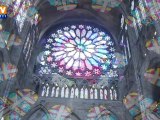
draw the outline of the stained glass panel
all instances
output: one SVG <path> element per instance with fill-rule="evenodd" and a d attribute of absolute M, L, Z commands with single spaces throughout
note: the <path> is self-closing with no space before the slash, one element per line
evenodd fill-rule
<path fill-rule="evenodd" d="M 87 120 L 117 120 L 116 116 L 110 111 L 105 108 L 107 107 L 105 107 L 101 105 L 102 106 L 95 106 L 91 108 L 90 109 L 88 114 L 87 115 Z"/>
<path fill-rule="evenodd" d="M 44 51 L 40 53 L 37 59 L 37 60 L 40 64 L 39 74 L 41 75 L 46 74 L 51 74 L 55 72 L 56 71 L 60 74 L 64 75 L 71 78 L 76 78 L 91 79 L 99 76 L 108 72 L 113 69 L 112 61 L 113 63 L 115 56 L 115 54 L 114 56 L 115 50 L 113 40 L 109 33 L 108 33 L 103 29 L 99 28 L 95 26 L 81 24 L 79 25 L 70 25 L 63 27 L 59 27 L 48 36 L 46 37 L 43 45 L 44 47 Z"/>
<path fill-rule="evenodd" d="M 156 109 L 157 105 L 157 102 L 154 102 L 154 100 L 150 98 L 145 98 L 145 97 L 141 95 L 141 96 L 137 93 L 135 92 L 131 92 L 133 93 L 129 93 L 124 99 L 123 102 L 126 107 L 129 111 L 132 117 L 134 117 L 135 120 L 144 119 L 142 120 L 148 119 L 148 117 L 152 115 L 154 120 L 157 120 L 155 119 L 159 120 L 158 119 L 157 116 L 153 116 L 154 112 L 156 115 L 157 111 Z"/>

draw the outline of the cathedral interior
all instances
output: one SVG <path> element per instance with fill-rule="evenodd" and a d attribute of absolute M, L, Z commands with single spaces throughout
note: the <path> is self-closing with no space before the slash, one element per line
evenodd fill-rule
<path fill-rule="evenodd" d="M 160 120 L 160 25 L 159 21 L 160 17 L 160 0 L 0 0 L 0 6 L 6 6 L 7 10 L 6 15 L 0 16 L 0 106 L 0 120 Z"/>

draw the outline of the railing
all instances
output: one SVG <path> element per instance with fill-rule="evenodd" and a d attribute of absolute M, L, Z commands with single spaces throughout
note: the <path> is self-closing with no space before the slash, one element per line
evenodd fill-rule
<path fill-rule="evenodd" d="M 64 87 L 60 87 L 57 85 L 51 85 L 47 83 L 45 84 L 43 83 L 40 88 L 41 88 L 40 91 L 40 96 L 43 97 L 48 97 L 65 98 L 70 98 L 87 99 L 94 99 L 111 100 L 116 100 L 118 99 L 117 88 L 114 86 L 109 87 L 111 88 L 102 88 L 100 89 L 92 87 L 82 87 L 80 88 L 75 86 L 73 87 L 68 87 L 67 85 Z"/>

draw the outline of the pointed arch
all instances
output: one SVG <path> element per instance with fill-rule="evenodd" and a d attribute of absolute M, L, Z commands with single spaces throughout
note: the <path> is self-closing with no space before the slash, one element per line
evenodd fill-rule
<path fill-rule="evenodd" d="M 72 86 L 70 94 L 70 98 L 74 98 L 75 96 L 74 86 L 73 88 Z"/>
<path fill-rule="evenodd" d="M 61 89 L 61 98 L 64 98 L 65 96 L 65 88 L 63 86 Z"/>
<path fill-rule="evenodd" d="M 78 87 L 76 87 L 75 92 L 75 98 L 79 98 L 79 91 Z"/>
<path fill-rule="evenodd" d="M 88 95 L 88 89 L 86 87 L 84 93 L 84 98 L 87 99 L 88 99 L 89 95 L 88 97 L 89 93 Z"/>
<path fill-rule="evenodd" d="M 38 104 L 38 105 L 34 107 L 31 111 L 24 116 L 23 119 L 30 120 L 34 120 L 39 118 L 36 117 L 42 118 L 47 118 L 45 117 L 49 118 L 49 113 L 47 109 L 45 108 L 46 107 L 41 104 Z M 37 116 L 36 116 L 37 112 L 38 114 L 39 115 L 41 116 Z M 40 112 L 42 114 L 39 114 Z"/>
<path fill-rule="evenodd" d="M 68 85 L 65 89 L 65 98 L 69 98 L 69 90 Z"/>
<path fill-rule="evenodd" d="M 23 117 L 28 113 L 29 113 L 34 105 L 38 99 L 38 95 L 36 93 L 29 89 L 25 89 L 21 90 L 17 90 L 14 92 L 10 92 L 8 96 L 7 101 L 5 106 L 6 106 L 3 110 L 3 114 L 5 119 L 14 119 L 18 120 L 22 117 Z"/>
<path fill-rule="evenodd" d="M 80 98 L 83 99 L 84 99 L 84 88 L 82 87 L 80 91 Z"/>

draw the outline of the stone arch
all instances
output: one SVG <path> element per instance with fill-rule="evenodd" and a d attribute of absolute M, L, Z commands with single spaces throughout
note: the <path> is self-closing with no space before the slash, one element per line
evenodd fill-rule
<path fill-rule="evenodd" d="M 56 119 L 56 115 L 53 115 L 53 112 L 54 114 L 56 110 L 58 111 L 61 106 L 66 108 L 63 113 L 65 113 L 68 108 L 69 112 L 70 111 L 69 114 L 63 119 L 76 120 L 81 120 L 78 115 L 74 112 L 72 112 L 69 110 L 72 110 L 68 107 L 63 105 L 54 105 L 52 108 L 48 109 L 43 105 L 41 104 L 36 105 L 29 113 L 27 113 L 23 118 L 23 119 L 30 120 L 36 120 L 34 119 L 43 120 L 47 120 L 51 118 L 52 118 L 52 120 Z"/>
<path fill-rule="evenodd" d="M 30 111 L 30 112 L 23 117 L 23 119 L 30 120 L 41 119 L 46 117 L 47 119 L 49 117 L 49 113 L 47 109 L 45 108 L 46 107 L 41 104 L 40 104 L 36 106 Z"/>

